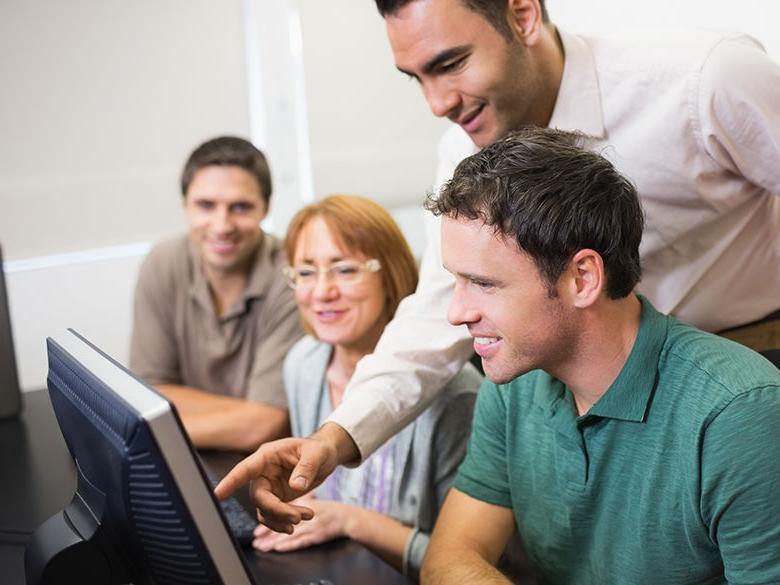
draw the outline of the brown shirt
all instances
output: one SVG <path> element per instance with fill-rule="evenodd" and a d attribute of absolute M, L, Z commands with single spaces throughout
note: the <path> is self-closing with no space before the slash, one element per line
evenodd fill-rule
<path fill-rule="evenodd" d="M 285 408 L 287 404 L 282 379 L 282 363 L 289 348 L 303 335 L 293 294 L 281 272 L 286 260 L 281 242 L 266 233 L 258 249 L 244 293 L 221 317 L 216 314 L 206 278 L 200 264 L 199 253 L 186 236 L 159 243 L 150 251 L 141 268 L 135 294 L 134 319 L 130 356 L 130 370 L 150 384 L 181 384 L 220 394 L 234 396 Z"/>

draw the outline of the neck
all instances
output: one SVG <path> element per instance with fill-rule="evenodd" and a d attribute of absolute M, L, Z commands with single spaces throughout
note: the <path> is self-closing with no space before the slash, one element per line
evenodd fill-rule
<path fill-rule="evenodd" d="M 531 116 L 531 122 L 542 127 L 548 126 L 554 110 L 563 75 L 564 61 L 564 52 L 562 42 L 554 25 L 550 23 L 542 24 L 542 32 L 540 41 L 537 47 L 541 73 L 539 81 L 539 99 L 535 100 L 536 107 Z"/>
<path fill-rule="evenodd" d="M 326 376 L 332 404 L 334 409 L 341 403 L 344 391 L 355 370 L 357 364 L 359 360 L 370 352 L 356 349 L 352 349 L 337 345 L 334 349 L 333 355 L 330 363 L 327 369 Z"/>
<path fill-rule="evenodd" d="M 355 344 L 338 344 L 334 346 L 334 350 L 326 374 L 332 405 L 335 409 L 341 402 L 344 391 L 353 374 L 360 359 L 373 352 L 388 320 L 377 323 L 374 331 Z"/>
<path fill-rule="evenodd" d="M 560 366 L 559 371 L 552 374 L 566 384 L 574 396 L 579 415 L 585 414 L 606 392 L 622 370 L 635 343 L 640 323 L 641 305 L 636 295 L 632 294 L 618 301 L 602 299 L 585 316 L 581 329 L 584 333 L 578 337 L 572 352 L 573 357 Z"/>

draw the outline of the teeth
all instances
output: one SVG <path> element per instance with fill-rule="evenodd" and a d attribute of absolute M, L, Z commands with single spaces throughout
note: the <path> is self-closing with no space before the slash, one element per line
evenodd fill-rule
<path fill-rule="evenodd" d="M 498 341 L 498 337 L 475 337 L 475 342 L 478 344 L 489 344 Z"/>

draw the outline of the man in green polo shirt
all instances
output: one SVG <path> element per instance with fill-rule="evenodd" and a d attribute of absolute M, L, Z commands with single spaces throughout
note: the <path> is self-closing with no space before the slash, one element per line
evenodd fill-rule
<path fill-rule="evenodd" d="M 508 583 L 494 567 L 516 525 L 540 583 L 589 585 L 630 584 L 780 583 L 780 371 L 759 355 L 730 341 L 700 331 L 657 312 L 650 303 L 632 292 L 640 277 L 639 247 L 644 221 L 634 187 L 601 156 L 583 149 L 586 138 L 547 129 L 527 129 L 502 140 L 460 163 L 453 178 L 427 207 L 442 218 L 443 264 L 457 279 L 449 314 L 451 323 L 467 325 L 488 377 L 480 391 L 468 453 L 440 514 L 423 569 L 423 583 Z"/>

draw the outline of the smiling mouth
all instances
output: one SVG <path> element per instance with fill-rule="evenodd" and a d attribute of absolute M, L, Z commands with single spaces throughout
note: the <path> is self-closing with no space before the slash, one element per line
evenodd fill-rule
<path fill-rule="evenodd" d="M 323 321 L 329 321 L 338 318 L 346 311 L 342 310 L 324 310 L 322 311 L 315 311 L 316 316 Z"/>
<path fill-rule="evenodd" d="M 477 355 L 478 355 L 483 359 L 488 359 L 495 354 L 500 346 L 501 338 L 499 337 L 493 337 L 472 335 L 473 339 L 473 348 Z"/>
<path fill-rule="evenodd" d="M 222 254 L 231 252 L 235 250 L 238 246 L 238 242 L 233 241 L 215 240 L 208 240 L 207 242 L 210 247 L 215 251 Z"/>
<path fill-rule="evenodd" d="M 458 118 L 455 122 L 456 123 L 463 128 L 468 132 L 472 132 L 477 128 L 473 127 L 476 126 L 475 122 L 483 111 L 485 107 L 485 104 L 482 104 L 476 108 L 472 110 L 467 114 Z"/>

